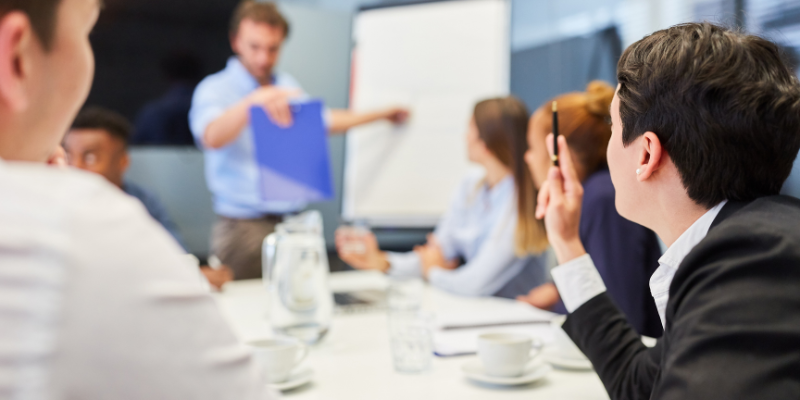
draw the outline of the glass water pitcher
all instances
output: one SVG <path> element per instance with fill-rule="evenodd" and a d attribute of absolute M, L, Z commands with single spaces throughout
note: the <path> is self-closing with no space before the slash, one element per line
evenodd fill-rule
<path fill-rule="evenodd" d="M 329 268 L 325 243 L 323 235 L 321 214 L 317 211 L 310 211 L 286 219 L 284 223 L 278 224 L 274 233 L 268 236 L 263 243 L 263 275 L 269 298 L 269 320 L 276 333 L 293 336 L 310 344 L 316 343 L 327 333 L 333 313 L 333 296 L 328 284 Z"/>

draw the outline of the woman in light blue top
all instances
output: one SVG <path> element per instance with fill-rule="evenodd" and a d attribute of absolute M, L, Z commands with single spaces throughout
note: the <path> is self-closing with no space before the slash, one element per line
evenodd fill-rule
<path fill-rule="evenodd" d="M 542 223 L 534 218 L 536 192 L 524 160 L 524 155 L 528 148 L 526 136 L 528 112 L 523 103 L 513 97 L 484 100 L 476 105 L 466 137 L 469 160 L 482 166 L 483 171 L 469 173 L 461 183 L 444 215 L 426 244 L 406 253 L 380 252 L 374 234 L 354 235 L 351 230 L 340 230 L 337 234 L 337 247 L 340 257 L 354 268 L 380 270 L 394 276 L 421 276 L 437 287 L 452 293 L 471 296 L 488 296 L 498 294 L 516 276 L 527 267 L 542 285 L 549 280 L 546 260 L 543 253 L 547 246 L 546 235 Z M 353 241 L 362 242 L 355 247 Z"/>

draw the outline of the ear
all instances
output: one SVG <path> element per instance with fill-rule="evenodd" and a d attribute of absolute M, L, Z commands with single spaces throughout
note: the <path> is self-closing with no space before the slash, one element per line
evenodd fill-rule
<path fill-rule="evenodd" d="M 119 167 L 122 174 L 124 175 L 130 165 L 130 158 L 129 154 L 126 149 L 122 151 L 124 151 L 123 155 L 119 158 Z"/>
<path fill-rule="evenodd" d="M 229 34 L 229 39 L 232 51 L 236 54 L 238 55 L 239 51 L 238 46 L 238 33 L 234 34 Z"/>
<path fill-rule="evenodd" d="M 24 13 L 16 11 L 8 14 L 0 20 L 0 101 L 13 112 L 22 112 L 28 108 L 30 101 L 26 86 L 31 73 L 30 52 L 36 44 L 29 18 Z"/>
<path fill-rule="evenodd" d="M 660 168 L 665 155 L 660 140 L 656 134 L 648 131 L 639 138 L 637 146 L 639 146 L 639 159 L 637 165 L 638 171 L 637 176 L 637 180 L 641 182 L 650 179 L 653 174 Z"/>

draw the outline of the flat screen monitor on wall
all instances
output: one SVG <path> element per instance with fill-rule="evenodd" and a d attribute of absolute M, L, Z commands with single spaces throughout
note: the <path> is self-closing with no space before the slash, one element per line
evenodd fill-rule
<path fill-rule="evenodd" d="M 507 95 L 509 91 L 510 42 L 510 6 L 507 0 L 455 0 L 429 2 L 361 9 L 355 18 L 353 32 L 355 43 L 352 66 L 351 109 L 364 111 L 395 105 L 410 107 L 412 115 L 404 126 L 394 126 L 387 122 L 376 123 L 350 130 L 347 141 L 343 206 L 343 217 L 348 220 L 364 220 L 377 227 L 432 227 L 446 209 L 456 187 L 472 166 L 467 160 L 465 134 L 475 103 L 486 98 Z"/>

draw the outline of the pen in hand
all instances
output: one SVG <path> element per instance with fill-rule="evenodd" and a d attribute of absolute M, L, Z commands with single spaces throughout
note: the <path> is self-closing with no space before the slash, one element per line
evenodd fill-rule
<path fill-rule="evenodd" d="M 552 157 L 553 165 L 557 167 L 559 166 L 558 141 L 559 132 L 558 117 L 557 102 L 553 101 L 552 105 L 553 119 L 552 127 L 553 135 L 553 153 Z"/>

